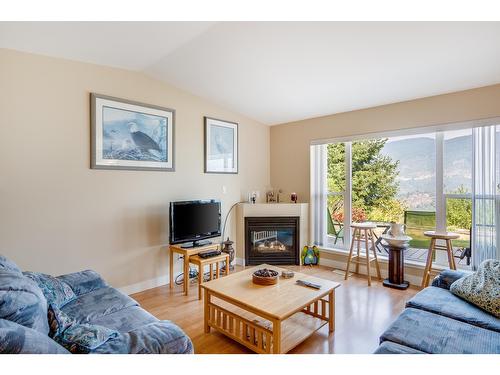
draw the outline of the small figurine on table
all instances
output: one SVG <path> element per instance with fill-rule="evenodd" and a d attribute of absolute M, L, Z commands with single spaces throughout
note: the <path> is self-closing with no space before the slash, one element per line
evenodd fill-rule
<path fill-rule="evenodd" d="M 309 246 L 304 246 L 301 256 L 303 265 L 318 265 L 319 263 L 320 256 L 319 249 L 315 245 L 311 247 Z"/>

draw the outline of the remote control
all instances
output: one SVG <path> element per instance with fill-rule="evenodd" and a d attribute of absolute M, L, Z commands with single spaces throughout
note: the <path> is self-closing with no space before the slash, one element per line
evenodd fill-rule
<path fill-rule="evenodd" d="M 297 280 L 296 283 L 305 286 L 310 287 L 316 289 L 320 289 L 321 287 L 321 285 L 317 284 L 302 280 Z"/>

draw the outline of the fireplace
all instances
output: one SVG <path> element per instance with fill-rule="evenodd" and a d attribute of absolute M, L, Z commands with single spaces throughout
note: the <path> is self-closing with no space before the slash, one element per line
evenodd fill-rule
<path fill-rule="evenodd" d="M 258 265 L 264 263 L 278 265 L 299 265 L 299 217 L 245 217 L 245 264 L 250 265 Z"/>

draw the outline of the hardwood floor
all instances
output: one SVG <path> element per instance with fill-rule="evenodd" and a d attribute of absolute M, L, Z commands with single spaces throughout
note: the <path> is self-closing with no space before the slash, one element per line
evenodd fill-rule
<path fill-rule="evenodd" d="M 343 285 L 336 290 L 336 331 L 329 335 L 327 324 L 300 345 L 293 349 L 290 353 L 371 353 L 377 348 L 380 335 L 400 313 L 404 308 L 405 302 L 418 292 L 417 288 L 412 287 L 403 291 L 383 287 L 381 282 L 372 279 L 372 286 L 368 288 L 366 279 L 361 276 L 354 275 L 345 281 L 342 275 L 327 267 L 287 266 L 286 268 L 339 282 Z M 167 285 L 132 295 L 145 309 L 160 319 L 173 321 L 181 327 L 192 339 L 196 353 L 226 354 L 233 353 L 252 353 L 248 349 L 223 335 L 212 330 L 210 334 L 205 334 L 203 328 L 203 300 L 198 300 L 197 288 L 191 288 L 189 296 L 184 296 L 182 292 L 182 286 L 177 286 L 171 291 Z M 243 268 L 236 267 L 235 272 Z"/>

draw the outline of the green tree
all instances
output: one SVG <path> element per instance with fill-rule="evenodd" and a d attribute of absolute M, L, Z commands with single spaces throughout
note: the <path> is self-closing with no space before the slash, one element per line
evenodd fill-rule
<path fill-rule="evenodd" d="M 385 221 L 395 221 L 401 218 L 404 211 L 403 205 L 395 199 L 399 185 L 396 179 L 398 172 L 399 161 L 395 161 L 381 152 L 388 139 L 377 139 L 352 143 L 352 206 L 365 212 L 370 220 Z M 328 187 L 330 191 L 345 191 L 345 148 L 344 143 L 328 144 Z M 332 211 L 338 210 L 338 207 L 331 207 Z"/>
<path fill-rule="evenodd" d="M 446 208 L 447 224 L 451 230 L 465 229 L 470 229 L 472 225 L 472 200 L 468 198 L 450 198 L 446 200 Z M 466 194 L 470 192 L 462 185 L 455 191 L 451 194 Z"/>

